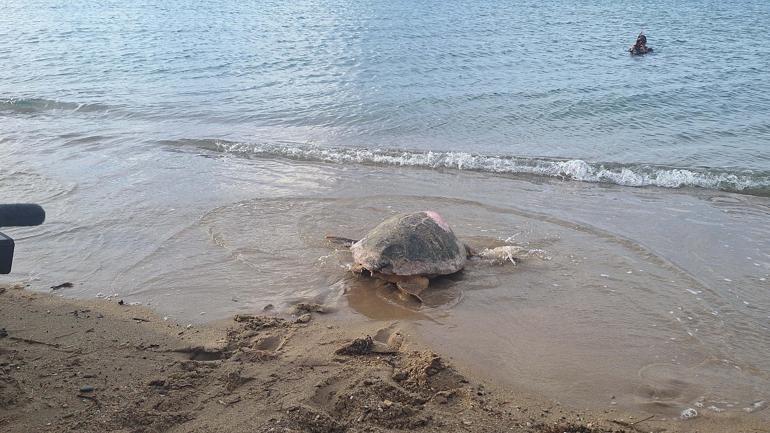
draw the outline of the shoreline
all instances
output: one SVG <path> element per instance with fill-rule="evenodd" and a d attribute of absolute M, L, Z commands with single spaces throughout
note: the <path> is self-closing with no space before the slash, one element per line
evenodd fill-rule
<path fill-rule="evenodd" d="M 190 431 L 381 432 L 396 431 L 455 432 L 573 432 L 590 433 L 652 431 L 762 431 L 758 425 L 737 426 L 728 418 L 661 421 L 619 411 L 577 411 L 542 398 L 511 391 L 482 380 L 451 364 L 392 323 L 374 321 L 343 324 L 320 312 L 321 307 L 310 305 L 293 315 L 239 315 L 234 318 L 198 326 L 185 326 L 164 320 L 149 309 L 100 300 L 63 299 L 50 294 L 29 291 L 18 285 L 0 286 L 0 329 L 0 426 L 5 432 L 58 431 L 186 432 Z"/>
<path fill-rule="evenodd" d="M 185 151 L 169 155 L 166 147 L 147 147 L 120 165 L 101 164 L 102 171 L 82 171 L 82 160 L 60 160 L 48 154 L 22 161 L 31 174 L 7 177 L 12 198 L 44 203 L 51 218 L 43 226 L 10 230 L 20 240 L 13 274 L 39 291 L 68 280 L 75 286 L 55 293 L 85 299 L 118 293 L 129 303 L 139 302 L 185 325 L 257 311 L 270 304 L 280 311 L 301 300 L 341 306 L 340 312 L 386 320 L 412 317 L 414 311 L 391 302 L 386 290 L 373 291 L 370 282 L 350 278 L 344 267 L 351 263 L 348 251 L 331 251 L 322 238 L 327 234 L 357 237 L 387 214 L 430 208 L 444 215 L 461 238 L 482 247 L 503 243 L 548 251 L 551 261 L 525 260 L 520 266 L 472 267 L 436 286 L 420 315 L 429 320 L 403 320 L 415 324 L 428 347 L 441 348 L 441 354 L 511 387 L 595 410 L 620 407 L 676 419 L 687 407 L 719 417 L 753 408 L 767 419 L 766 401 L 770 401 L 766 298 L 768 272 L 767 199 L 727 193 L 693 194 L 672 190 L 626 188 L 574 182 L 523 180 L 477 173 L 299 162 L 279 159 L 217 158 Z M 107 148 L 81 154 L 90 160 L 115 157 Z M 137 174 L 136 183 L 108 181 Z"/>

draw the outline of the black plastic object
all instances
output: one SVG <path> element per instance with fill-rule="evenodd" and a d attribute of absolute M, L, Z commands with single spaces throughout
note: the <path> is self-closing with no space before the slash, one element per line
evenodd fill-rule
<path fill-rule="evenodd" d="M 6 274 L 10 273 L 13 258 L 14 246 L 14 240 L 0 232 L 0 274 Z"/>
<path fill-rule="evenodd" d="M 34 226 L 42 224 L 45 219 L 45 212 L 42 207 L 36 204 L 0 204 L 0 227 L 19 226 Z"/>
<path fill-rule="evenodd" d="M 0 227 L 19 226 L 34 226 L 42 224 L 45 219 L 45 212 L 42 207 L 36 204 L 0 204 Z M 0 274 L 8 274 L 11 270 L 15 245 L 13 239 L 0 232 Z"/>

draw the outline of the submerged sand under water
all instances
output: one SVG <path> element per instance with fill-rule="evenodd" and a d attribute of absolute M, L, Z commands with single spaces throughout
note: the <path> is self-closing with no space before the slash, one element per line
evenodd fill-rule
<path fill-rule="evenodd" d="M 693 190 L 640 189 L 449 171 L 335 165 L 176 152 L 154 149 L 88 172 L 81 170 L 93 153 L 51 162 L 41 155 L 35 163 L 18 161 L 16 172 L 2 174 L 3 187 L 12 199 L 41 202 L 48 210 L 48 222 L 39 228 L 5 230 L 17 239 L 18 249 L 13 278 L 24 279 L 40 291 L 66 280 L 75 287 L 56 291 L 67 297 L 110 297 L 147 305 L 177 321 L 200 322 L 271 308 L 280 311 L 298 301 L 311 300 L 333 306 L 341 319 L 396 320 L 439 351 L 501 385 L 535 392 L 569 405 L 594 408 L 625 408 L 673 418 L 692 408 L 702 417 L 767 416 L 766 401 L 770 401 L 770 352 L 768 276 L 770 272 L 770 202 L 767 198 Z M 325 234 L 357 238 L 392 213 L 426 209 L 439 211 L 462 239 L 476 249 L 509 245 L 535 252 L 515 264 L 473 260 L 462 273 L 435 281 L 421 306 L 404 302 L 381 282 L 356 278 L 347 271 L 351 255 L 324 242 Z"/>

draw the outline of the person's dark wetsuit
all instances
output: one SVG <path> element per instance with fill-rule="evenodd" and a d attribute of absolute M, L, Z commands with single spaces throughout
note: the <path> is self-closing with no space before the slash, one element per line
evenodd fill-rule
<path fill-rule="evenodd" d="M 652 48 L 646 46 L 647 40 L 646 36 L 644 34 L 640 34 L 637 39 L 635 44 L 629 48 L 629 52 L 633 55 L 642 55 L 653 51 Z"/>

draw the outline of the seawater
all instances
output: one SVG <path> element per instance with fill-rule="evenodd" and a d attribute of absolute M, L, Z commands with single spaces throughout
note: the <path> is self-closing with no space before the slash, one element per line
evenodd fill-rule
<path fill-rule="evenodd" d="M 767 417 L 770 336 L 770 69 L 765 31 L 770 25 L 770 4 L 761 1 L 723 2 L 439 2 L 253 1 L 240 2 L 46 1 L 0 3 L 0 201 L 41 202 L 49 216 L 40 228 L 2 228 L 18 242 L 12 280 L 22 280 L 38 291 L 68 280 L 76 285 L 56 292 L 71 297 L 109 297 L 145 304 L 181 322 L 200 322 L 273 306 L 285 312 L 293 302 L 311 300 L 337 307 L 340 317 L 397 320 L 462 364 L 509 386 L 520 386 L 569 404 L 601 408 L 621 407 L 671 418 L 693 407 L 703 416 Z M 477 249 L 501 246 L 544 252 L 513 265 L 471 264 L 463 274 L 437 281 L 422 306 L 404 305 L 385 286 L 351 277 L 349 253 L 325 245 L 324 234 L 358 237 L 388 214 L 426 208 L 439 210 L 462 238 Z M 631 58 L 626 50 L 643 29 L 655 54 Z"/>
<path fill-rule="evenodd" d="M 111 125 L 109 140 L 158 142 L 181 139 L 222 139 L 253 145 L 281 155 L 280 141 L 289 140 L 302 154 L 304 145 L 363 149 L 376 154 L 397 151 L 466 153 L 476 155 L 474 168 L 497 171 L 497 158 L 525 160 L 504 170 L 632 185 L 693 186 L 767 194 L 770 178 L 770 48 L 765 34 L 770 22 L 770 5 L 763 1 L 546 2 L 354 2 L 346 1 L 142 2 L 35 1 L 3 2 L 0 57 L 0 112 L 6 137 L 31 117 L 71 122 L 75 130 L 85 131 L 95 122 Z M 646 31 L 653 55 L 632 58 L 626 51 L 640 30 Z M 531 170 L 545 159 L 566 160 L 585 168 L 553 167 Z"/>

